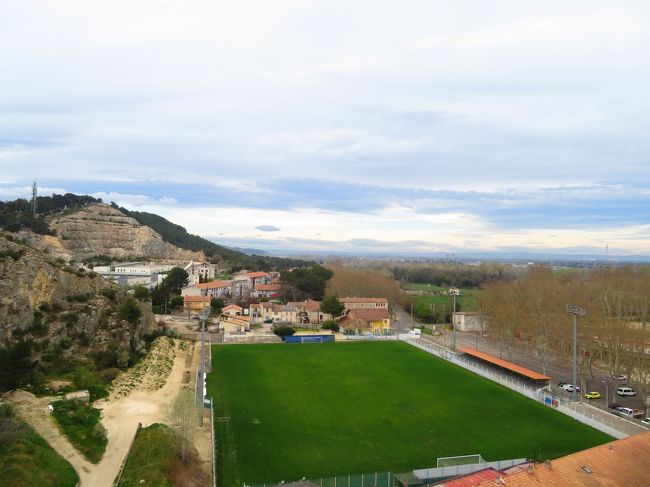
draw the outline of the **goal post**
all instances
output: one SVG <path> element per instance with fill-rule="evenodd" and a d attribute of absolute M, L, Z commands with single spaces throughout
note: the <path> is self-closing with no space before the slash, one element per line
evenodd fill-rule
<path fill-rule="evenodd" d="M 437 468 L 444 467 L 463 465 L 475 464 L 486 463 L 485 459 L 479 454 L 471 454 L 467 455 L 448 457 L 442 457 L 437 459 Z"/>

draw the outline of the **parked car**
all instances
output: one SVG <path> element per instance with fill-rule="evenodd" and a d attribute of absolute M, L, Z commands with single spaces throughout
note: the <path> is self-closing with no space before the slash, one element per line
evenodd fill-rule
<path fill-rule="evenodd" d="M 623 407 L 618 407 L 617 409 L 616 407 L 616 412 L 621 416 L 630 418 L 634 417 L 634 412 L 631 408 Z"/>
<path fill-rule="evenodd" d="M 588 392 L 584 394 L 584 397 L 588 399 L 597 399 L 601 397 L 601 395 L 599 392 L 595 391 L 591 392 Z"/>
<path fill-rule="evenodd" d="M 616 391 L 616 394 L 620 396 L 634 396 L 637 394 L 634 390 L 629 387 L 618 387 Z"/>
<path fill-rule="evenodd" d="M 614 378 L 619 382 L 626 382 L 627 380 L 627 375 L 618 375 Z"/>
<path fill-rule="evenodd" d="M 560 388 L 568 392 L 573 392 L 574 390 L 574 385 L 572 384 L 564 383 L 564 384 L 560 386 Z M 575 390 L 578 392 L 580 392 L 580 388 L 577 386 L 575 386 Z"/>
<path fill-rule="evenodd" d="M 641 422 L 647 425 L 650 425 L 650 417 L 646 417 L 641 420 Z"/>
<path fill-rule="evenodd" d="M 561 382 L 558 382 L 557 386 L 561 388 L 567 383 L 563 381 L 559 381 Z"/>
<path fill-rule="evenodd" d="M 616 403 L 609 403 L 608 406 L 609 409 L 611 409 L 615 410 L 620 407 L 621 407 L 620 404 Z"/>

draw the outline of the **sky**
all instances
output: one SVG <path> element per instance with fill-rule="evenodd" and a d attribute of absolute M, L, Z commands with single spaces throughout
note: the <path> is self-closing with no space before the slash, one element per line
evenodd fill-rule
<path fill-rule="evenodd" d="M 186 227 L 189 231 L 227 245 L 267 250 L 402 254 L 521 252 L 579 254 L 616 255 L 650 255 L 650 1 L 385 1 L 114 0 L 110 1 L 0 1 L 0 200 L 29 196 L 31 181 L 37 178 L 41 195 L 66 191 L 97 196 L 134 210 L 154 212 Z"/>

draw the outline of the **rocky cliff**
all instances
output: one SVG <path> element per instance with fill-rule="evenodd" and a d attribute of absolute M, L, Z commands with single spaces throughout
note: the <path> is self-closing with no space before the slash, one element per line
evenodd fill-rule
<path fill-rule="evenodd" d="M 110 349 L 128 352 L 138 348 L 141 336 L 154 332 L 155 323 L 149 306 L 137 302 L 126 293 L 102 278 L 74 267 L 69 266 L 40 251 L 31 248 L 8 234 L 0 234 L 0 348 L 25 338 L 34 342 L 36 351 L 40 354 L 34 358 L 58 360 L 62 357 L 81 356 L 91 352 Z"/>
<path fill-rule="evenodd" d="M 143 258 L 172 261 L 205 260 L 203 253 L 181 249 L 164 241 L 161 236 L 150 228 L 125 215 L 117 209 L 105 204 L 91 204 L 76 211 L 56 214 L 48 218 L 48 224 L 56 233 L 56 237 L 39 235 L 21 231 L 21 236 L 26 239 L 31 246 L 48 252 L 52 256 L 79 262 L 95 256 L 106 256 L 118 259 Z"/>

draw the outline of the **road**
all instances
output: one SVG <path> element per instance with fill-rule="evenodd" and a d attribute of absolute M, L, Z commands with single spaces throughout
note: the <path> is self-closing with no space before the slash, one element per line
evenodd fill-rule
<path fill-rule="evenodd" d="M 593 377 L 589 377 L 586 383 L 585 391 L 596 391 L 601 393 L 601 399 L 585 399 L 582 394 L 578 394 L 579 400 L 609 412 L 606 404 L 614 402 L 621 406 L 642 410 L 647 413 L 647 408 L 640 396 L 623 397 L 616 395 L 616 388 L 627 384 L 623 382 L 611 382 L 608 373 L 596 368 L 592 368 Z M 510 357 L 500 351 L 498 345 L 487 333 L 483 339 L 476 333 L 462 332 L 458 331 L 456 335 L 456 347 L 476 348 L 480 351 L 511 361 L 517 364 L 538 372 L 543 372 L 543 360 L 532 352 L 515 350 Z M 571 394 L 557 387 L 557 383 L 561 381 L 572 383 L 572 363 L 559 357 L 549 357 L 548 364 L 545 374 L 551 377 L 552 391 L 557 395 L 571 400 Z M 395 311 L 396 319 L 394 328 L 401 333 L 407 332 L 411 327 L 411 315 L 400 308 Z M 439 337 L 433 337 L 434 340 L 448 347 L 452 344 L 452 332 L 447 330 Z M 416 326 L 421 324 L 416 320 L 412 320 Z M 635 384 L 628 384 L 635 391 Z M 639 420 L 634 420 L 635 423 L 641 424 Z"/>

